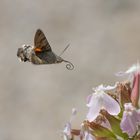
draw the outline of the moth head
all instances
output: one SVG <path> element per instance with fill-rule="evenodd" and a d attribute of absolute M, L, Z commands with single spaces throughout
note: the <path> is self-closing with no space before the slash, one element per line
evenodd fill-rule
<path fill-rule="evenodd" d="M 17 56 L 21 62 L 22 61 L 25 62 L 29 60 L 28 51 L 28 49 L 31 47 L 28 45 L 22 45 L 21 49 L 20 47 L 19 49 L 18 47 Z"/>

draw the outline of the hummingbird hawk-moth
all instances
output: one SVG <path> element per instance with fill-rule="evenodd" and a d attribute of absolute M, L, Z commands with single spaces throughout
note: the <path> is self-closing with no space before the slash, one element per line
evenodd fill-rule
<path fill-rule="evenodd" d="M 57 55 L 53 52 L 49 43 L 42 30 L 38 29 L 37 30 L 35 34 L 34 41 L 34 46 L 26 45 L 24 45 L 20 48 L 18 48 L 17 55 L 17 56 L 21 61 L 26 62 L 30 62 L 37 65 L 44 64 L 55 64 L 63 62 L 66 62 L 67 63 L 66 66 L 67 69 L 72 70 L 74 67 L 74 65 L 70 62 L 66 60 L 65 60 L 61 57 Z M 67 49 L 69 45 L 63 50 L 63 52 L 61 54 Z"/>

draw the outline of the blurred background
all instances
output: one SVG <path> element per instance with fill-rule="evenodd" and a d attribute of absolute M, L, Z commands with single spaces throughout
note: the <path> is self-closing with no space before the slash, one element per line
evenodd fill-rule
<path fill-rule="evenodd" d="M 48 139 L 53 140 L 61 140 L 61 132 L 65 124 L 69 119 L 71 115 L 71 110 L 74 106 L 78 109 L 78 113 L 72 124 L 74 128 L 79 128 L 81 123 L 85 118 L 87 113 L 86 100 L 87 96 L 92 93 L 92 88 L 100 84 L 112 85 L 117 81 L 123 80 L 123 78 L 115 77 L 115 73 L 121 70 L 125 70 L 139 59 L 140 59 L 140 1 L 134 0 L 64 0 L 0 0 L 0 76 L 0 140 L 44 140 Z M 75 69 L 70 71 L 65 68 L 65 63 L 54 65 L 48 65 L 36 66 L 29 63 L 22 63 L 18 61 L 16 54 L 19 47 L 23 44 L 28 44 L 33 45 L 34 34 L 38 28 L 41 28 L 44 32 L 54 52 L 59 55 L 68 43 L 71 45 L 63 55 L 63 58 L 70 61 L 75 65 Z"/>

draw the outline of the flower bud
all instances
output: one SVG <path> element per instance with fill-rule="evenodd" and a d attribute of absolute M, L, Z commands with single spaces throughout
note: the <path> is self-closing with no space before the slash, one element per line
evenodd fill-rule
<path fill-rule="evenodd" d="M 140 95 L 139 91 L 140 85 L 139 87 L 140 79 L 140 73 L 138 72 L 137 71 L 134 75 L 133 84 L 131 96 L 131 99 L 133 106 L 138 107 L 140 107 L 140 98 L 139 100 L 140 96 L 139 93 Z"/>

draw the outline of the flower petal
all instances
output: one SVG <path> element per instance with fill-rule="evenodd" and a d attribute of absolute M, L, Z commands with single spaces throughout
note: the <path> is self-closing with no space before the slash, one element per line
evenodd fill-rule
<path fill-rule="evenodd" d="M 103 104 L 104 109 L 110 114 L 113 115 L 118 115 L 120 112 L 120 107 L 117 101 L 107 94 L 104 94 L 103 101 L 104 101 Z"/>
<path fill-rule="evenodd" d="M 92 94 L 90 94 L 89 96 L 88 94 L 87 101 L 87 106 L 89 107 L 90 106 L 90 102 L 92 98 Z"/>
<path fill-rule="evenodd" d="M 117 87 L 117 83 L 113 86 L 108 85 L 110 86 L 103 86 L 102 84 L 95 88 L 92 89 L 95 91 L 101 91 L 99 90 L 105 91 L 112 90 L 116 88 Z"/>
<path fill-rule="evenodd" d="M 129 136 L 130 137 L 131 137 L 135 134 L 137 129 L 135 124 L 132 120 L 132 119 L 131 115 L 126 112 L 124 112 L 122 120 L 120 125 L 123 132 L 128 134 Z"/>
<path fill-rule="evenodd" d="M 91 97 L 89 97 L 89 101 L 87 105 L 89 107 L 94 106 L 92 105 L 96 105 L 96 102 L 102 102 L 102 92 L 105 93 L 103 91 L 99 91 L 94 93 L 93 93 Z"/>
<path fill-rule="evenodd" d="M 121 72 L 116 73 L 116 76 L 123 76 L 135 73 L 136 72 L 140 71 L 140 65 L 138 61 L 137 64 L 132 65 L 129 69 L 124 72 L 121 71 Z"/>
<path fill-rule="evenodd" d="M 98 100 L 94 100 L 93 104 L 94 103 L 94 105 L 92 105 L 89 109 L 89 111 L 87 115 L 87 120 L 91 122 L 92 121 L 96 119 L 96 118 L 99 114 L 100 110 L 102 106 L 103 105 L 99 103 Z"/>

